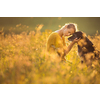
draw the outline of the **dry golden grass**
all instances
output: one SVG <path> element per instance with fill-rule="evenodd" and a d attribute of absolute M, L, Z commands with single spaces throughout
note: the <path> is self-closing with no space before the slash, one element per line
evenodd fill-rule
<path fill-rule="evenodd" d="M 3 83 L 8 84 L 51 84 L 93 84 L 91 83 L 96 84 L 100 83 L 100 77 L 99 79 L 100 74 L 100 70 L 99 66 L 100 66 L 98 62 L 97 61 L 98 65 L 94 66 L 95 68 L 96 69 L 87 68 L 87 66 L 85 64 L 81 65 L 80 60 L 77 54 L 77 45 L 74 45 L 74 46 L 70 52 L 66 57 L 67 61 L 65 62 L 60 62 L 56 60 L 50 58 L 46 52 L 46 44 L 47 38 L 52 31 L 53 30 L 44 30 L 46 31 L 41 33 L 41 31 L 37 30 L 36 33 L 33 31 L 31 31 L 28 35 L 27 32 L 22 32 L 21 34 L 17 35 L 16 36 L 13 32 L 12 35 L 6 35 L 4 38 L 4 33 L 0 34 L 0 83 L 3 84 Z M 100 51 L 100 45 L 99 47 L 100 41 L 100 36 L 98 35 L 93 36 L 95 37 L 88 36 L 89 38 Z M 20 25 L 20 24 L 16 26 L 17 27 L 21 26 Z"/>

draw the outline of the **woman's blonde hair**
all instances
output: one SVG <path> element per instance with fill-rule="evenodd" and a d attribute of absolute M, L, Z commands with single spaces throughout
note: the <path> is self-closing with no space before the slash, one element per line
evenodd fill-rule
<path fill-rule="evenodd" d="M 67 28 L 72 28 L 76 31 L 74 32 L 78 31 L 77 24 L 73 23 L 66 23 L 65 25 L 61 27 L 61 29 L 65 28 L 67 25 Z"/>

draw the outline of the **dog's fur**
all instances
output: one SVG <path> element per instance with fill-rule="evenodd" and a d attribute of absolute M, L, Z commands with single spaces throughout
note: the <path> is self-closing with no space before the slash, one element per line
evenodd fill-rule
<path fill-rule="evenodd" d="M 96 50 L 92 42 L 87 38 L 86 34 L 80 31 L 76 32 L 72 35 L 72 36 L 68 38 L 69 41 L 73 41 L 76 37 L 77 39 L 81 38 L 78 42 L 77 44 L 78 48 L 78 55 L 79 55 L 81 59 L 81 63 L 85 62 L 87 65 L 87 66 L 91 66 L 92 65 L 92 61 L 96 59 L 100 59 L 100 51 Z"/>

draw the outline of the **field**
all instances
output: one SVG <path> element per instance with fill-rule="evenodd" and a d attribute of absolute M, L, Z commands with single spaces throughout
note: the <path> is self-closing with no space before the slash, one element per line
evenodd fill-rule
<path fill-rule="evenodd" d="M 26 29 L 30 26 L 21 26 L 23 25 L 17 24 L 15 29 L 11 28 L 9 29 L 9 33 L 5 35 L 3 31 L 0 35 L 0 83 L 3 84 L 99 84 L 100 82 L 100 77 L 99 79 L 100 73 L 100 67 L 99 63 L 95 66 L 94 64 L 94 69 L 88 68 L 87 67 L 85 64 L 81 65 L 79 57 L 77 54 L 77 45 L 74 45 L 74 46 L 70 52 L 66 57 L 66 62 L 60 62 L 53 57 L 52 59 L 47 53 L 46 50 L 46 42 L 49 35 L 51 34 L 52 30 L 48 30 L 48 29 L 43 32 L 41 32 L 41 30 L 43 26 L 42 24 L 35 27 L 36 31 L 30 31 L 29 34 L 27 30 L 22 31 L 20 34 L 15 34 L 13 30 L 23 29 L 23 27 L 27 28 Z M 100 41 L 100 36 L 97 32 L 94 36 L 88 36 L 88 37 L 94 44 L 97 48 L 99 51 L 100 49 L 100 45 L 99 47 Z M 66 44 L 69 45 L 69 43 Z"/>

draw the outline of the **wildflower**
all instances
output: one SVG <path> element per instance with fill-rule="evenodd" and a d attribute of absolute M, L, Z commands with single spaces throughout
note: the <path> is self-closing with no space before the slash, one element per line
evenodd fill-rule
<path fill-rule="evenodd" d="M 72 73 L 72 71 L 69 72 Z"/>
<path fill-rule="evenodd" d="M 90 75 L 90 77 L 92 77 L 93 78 L 97 73 L 96 69 L 95 71 L 94 69 L 93 71 Z"/>
<path fill-rule="evenodd" d="M 21 25 L 22 24 L 17 24 L 16 27 L 20 27 Z"/>
<path fill-rule="evenodd" d="M 0 47 L 0 50 L 2 50 L 2 47 Z"/>

